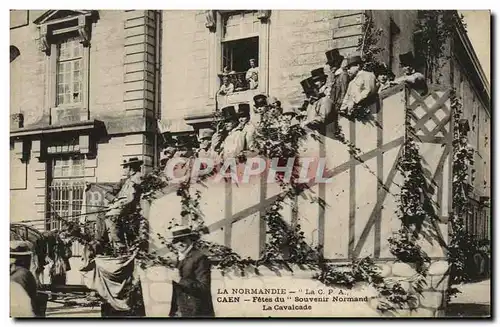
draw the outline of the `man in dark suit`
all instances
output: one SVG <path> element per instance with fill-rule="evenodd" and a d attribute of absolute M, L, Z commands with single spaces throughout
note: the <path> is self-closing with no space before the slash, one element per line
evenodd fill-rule
<path fill-rule="evenodd" d="M 425 77 L 422 73 L 417 72 L 414 67 L 415 65 L 415 59 L 413 54 L 411 51 L 399 55 L 400 64 L 403 71 L 403 75 L 399 77 L 395 80 L 393 84 L 405 84 L 414 89 L 422 96 L 428 93 L 428 88 Z"/>
<path fill-rule="evenodd" d="M 173 288 L 171 308 L 169 315 L 173 317 L 215 317 L 211 294 L 211 265 L 209 260 L 200 250 L 195 247 L 195 243 L 198 237 L 189 227 L 179 226 L 172 230 L 172 243 L 178 254 L 178 262 L 179 276 L 172 281 Z"/>
<path fill-rule="evenodd" d="M 10 241 L 10 278 L 11 284 L 16 282 L 15 287 L 20 286 L 15 294 L 17 296 L 10 296 L 14 303 L 11 303 L 11 315 L 14 317 L 41 317 L 45 315 L 44 305 L 42 303 L 42 298 L 37 295 L 37 281 L 29 269 L 31 264 L 32 254 L 29 243 L 24 241 Z"/>

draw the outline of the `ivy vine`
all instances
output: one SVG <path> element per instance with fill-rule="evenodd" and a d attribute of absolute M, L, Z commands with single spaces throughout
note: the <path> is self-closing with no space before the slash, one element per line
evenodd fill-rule
<path fill-rule="evenodd" d="M 455 32 L 457 24 L 460 23 L 465 27 L 465 23 L 463 19 L 463 15 L 459 14 L 456 10 L 418 10 L 417 31 L 414 35 L 414 45 L 416 58 L 421 62 L 425 69 L 424 75 L 430 80 L 437 83 L 442 75 L 440 70 L 445 63 L 442 59 L 449 59 L 449 56 L 444 55 L 448 42 Z M 433 78 L 435 73 L 439 75 Z"/>
<path fill-rule="evenodd" d="M 474 150 L 468 143 L 468 129 L 466 125 L 462 124 L 463 110 L 461 103 L 456 94 L 455 90 L 453 90 L 450 97 L 455 127 L 453 131 L 453 139 L 452 143 L 453 153 L 453 160 L 452 167 L 453 171 L 452 186 L 452 194 L 453 212 L 450 212 L 449 223 L 450 232 L 449 234 L 448 257 L 450 268 L 450 287 L 449 292 L 453 294 L 457 293 L 457 289 L 451 286 L 472 280 L 474 275 L 471 271 L 470 267 L 474 265 L 473 258 L 474 254 L 481 252 L 483 247 L 487 242 L 482 242 L 467 232 L 464 223 L 465 217 L 471 213 L 470 200 L 470 194 L 472 190 L 472 186 L 470 182 L 472 170 L 474 163 Z"/>

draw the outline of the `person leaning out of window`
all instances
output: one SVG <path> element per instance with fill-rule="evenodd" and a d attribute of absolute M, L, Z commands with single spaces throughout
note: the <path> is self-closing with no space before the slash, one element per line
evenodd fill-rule
<path fill-rule="evenodd" d="M 250 89 L 255 89 L 258 87 L 259 69 L 256 65 L 256 61 L 253 58 L 249 60 L 250 67 L 247 71 L 245 77 L 245 78 L 249 85 Z"/>
<path fill-rule="evenodd" d="M 228 76 L 223 76 L 222 80 L 223 82 L 218 92 L 218 95 L 229 95 L 233 93 L 234 91 L 234 87 L 233 83 L 231 83 Z"/>

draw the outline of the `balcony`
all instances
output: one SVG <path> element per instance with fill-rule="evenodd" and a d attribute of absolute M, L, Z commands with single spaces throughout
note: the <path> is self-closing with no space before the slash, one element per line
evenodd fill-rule
<path fill-rule="evenodd" d="M 246 72 L 233 72 L 226 74 L 219 74 L 220 84 L 223 85 L 223 78 L 228 77 L 229 81 L 234 87 L 233 93 L 227 94 L 222 94 L 218 93 L 217 98 L 218 108 L 221 108 L 227 105 L 232 105 L 244 102 L 251 102 L 254 96 L 260 93 L 259 91 L 258 84 L 252 85 L 245 79 Z"/>

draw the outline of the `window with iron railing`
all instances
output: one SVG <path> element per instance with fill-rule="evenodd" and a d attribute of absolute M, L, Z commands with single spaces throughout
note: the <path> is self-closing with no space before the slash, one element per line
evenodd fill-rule
<path fill-rule="evenodd" d="M 229 95 L 233 93 L 241 92 L 258 88 L 259 80 L 259 30 L 260 22 L 258 18 L 257 11 L 233 11 L 222 14 L 222 36 L 221 40 L 222 66 L 222 71 L 218 74 L 221 86 L 218 93 L 220 95 Z"/>
<path fill-rule="evenodd" d="M 227 77 L 228 82 L 233 84 L 234 89 L 233 92 L 239 92 L 251 89 L 257 89 L 259 80 L 258 61 L 258 57 L 259 37 L 252 37 L 243 39 L 228 41 L 222 43 L 223 63 L 223 72 L 219 76 L 221 85 L 224 85 L 224 81 Z M 253 60 L 254 67 L 251 67 L 250 60 Z"/>
<path fill-rule="evenodd" d="M 52 178 L 49 188 L 50 200 L 49 202 L 50 218 L 47 224 L 48 229 L 60 229 L 63 221 L 68 221 L 77 220 L 84 215 L 85 208 L 84 203 L 85 198 L 84 195 L 85 185 L 84 172 L 85 162 L 82 156 L 60 157 L 52 159 Z"/>

